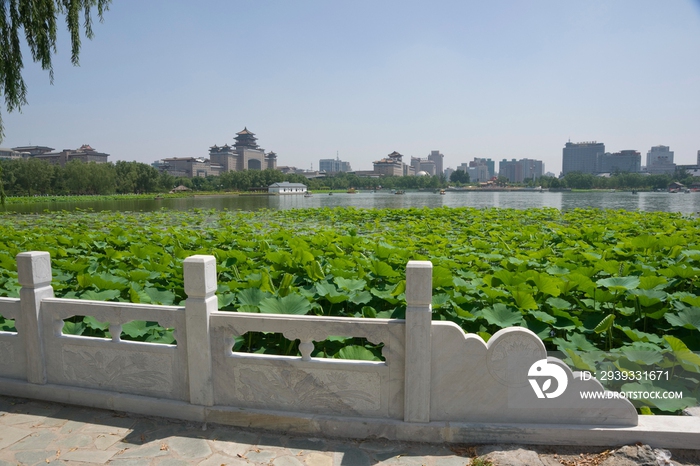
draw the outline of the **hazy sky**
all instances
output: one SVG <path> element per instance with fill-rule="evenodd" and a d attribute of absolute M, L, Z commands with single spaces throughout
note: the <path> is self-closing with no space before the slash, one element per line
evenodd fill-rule
<path fill-rule="evenodd" d="M 426 157 L 432 149 L 444 153 L 444 165 L 454 167 L 475 157 L 543 159 L 546 171 L 560 173 L 562 149 L 567 140 L 604 142 L 609 153 L 632 148 L 645 155 L 652 145 L 669 145 L 678 164 L 695 163 L 700 144 L 700 0 L 538 0 L 450 1 L 328 0 L 232 1 L 114 0 L 103 24 L 94 24 L 95 39 L 83 41 L 79 67 L 71 67 L 68 37 L 63 33 L 54 62 L 55 82 L 24 52 L 29 104 L 19 113 L 3 114 L 6 137 L 1 146 L 46 145 L 60 150 L 88 144 L 118 160 L 149 162 L 166 157 L 207 156 L 209 145 L 230 143 L 243 126 L 256 133 L 260 146 L 278 153 L 278 164 L 317 169 L 319 159 L 339 156 L 358 170 L 372 169 L 372 163 L 395 150 L 407 156 Z"/>

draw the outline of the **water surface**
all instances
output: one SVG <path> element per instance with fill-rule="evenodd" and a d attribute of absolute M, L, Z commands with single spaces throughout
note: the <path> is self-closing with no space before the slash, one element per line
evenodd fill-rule
<path fill-rule="evenodd" d="M 550 207 L 565 211 L 577 208 L 621 209 L 631 211 L 662 211 L 695 214 L 700 212 L 700 193 L 641 192 L 637 194 L 626 192 L 449 192 L 444 195 L 431 192 L 409 192 L 399 196 L 388 191 L 367 192 L 353 194 L 341 193 L 317 193 L 309 197 L 298 195 L 271 196 L 267 195 L 219 195 L 169 199 L 136 199 L 88 201 L 50 201 L 27 204 L 12 204 L 7 206 L 8 211 L 27 213 L 40 213 L 46 210 L 51 211 L 86 209 L 98 211 L 153 211 L 163 209 L 186 210 L 196 208 L 205 209 L 254 211 L 264 209 L 281 210 L 298 208 L 337 207 L 351 207 L 376 209 L 389 208 L 451 207 L 502 208 L 520 209 Z"/>

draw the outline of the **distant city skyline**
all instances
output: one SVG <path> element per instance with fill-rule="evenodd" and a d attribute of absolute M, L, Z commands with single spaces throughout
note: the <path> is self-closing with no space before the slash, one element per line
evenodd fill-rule
<path fill-rule="evenodd" d="M 649 0 L 594 1 L 577 3 L 543 0 L 532 4 L 511 0 L 495 3 L 468 1 L 439 1 L 426 8 L 424 2 L 405 0 L 338 2 L 311 0 L 304 2 L 174 2 L 154 0 L 145 3 L 113 2 L 102 23 L 94 24 L 95 39 L 82 41 L 81 67 L 72 68 L 66 31 L 60 28 L 53 87 L 46 72 L 31 61 L 29 49 L 23 48 L 29 104 L 19 113 L 2 112 L 6 136 L 0 147 L 39 145 L 76 149 L 85 143 L 111 154 L 110 160 L 135 160 L 146 163 L 169 157 L 207 157 L 210 145 L 234 144 L 235 133 L 245 126 L 265 140 L 265 147 L 274 148 L 280 166 L 318 167 L 319 160 L 339 157 L 357 170 L 370 170 L 374 162 L 397 150 L 409 161 L 412 157 L 424 159 L 437 149 L 443 155 L 443 168 L 456 167 L 475 158 L 543 160 L 547 171 L 562 172 L 562 149 L 567 141 L 604 141 L 608 153 L 635 150 L 645 155 L 654 146 L 670 146 L 676 164 L 695 164 L 700 144 L 697 127 L 700 110 L 700 62 L 694 59 L 700 43 L 700 0 L 683 0 L 660 3 Z"/>

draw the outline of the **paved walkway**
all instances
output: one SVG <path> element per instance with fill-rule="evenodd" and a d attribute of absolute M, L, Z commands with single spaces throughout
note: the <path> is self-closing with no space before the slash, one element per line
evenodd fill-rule
<path fill-rule="evenodd" d="M 307 466 L 410 465 L 459 466 L 470 464 L 470 456 L 494 452 L 501 454 L 498 447 L 460 447 L 379 440 L 363 441 L 304 438 L 216 425 L 205 426 L 201 424 L 151 417 L 134 416 L 108 411 L 0 396 L 0 466 L 31 465 L 83 465 L 87 464 L 176 466 L 181 465 L 242 465 Z M 609 464 L 608 452 L 601 453 L 602 449 L 580 450 L 540 449 L 536 452 L 524 449 L 513 452 L 519 460 L 500 461 L 494 456 L 495 463 L 545 466 Z M 641 454 L 641 447 L 634 446 L 634 455 Z M 625 464 L 647 464 L 642 462 L 630 462 Z"/>

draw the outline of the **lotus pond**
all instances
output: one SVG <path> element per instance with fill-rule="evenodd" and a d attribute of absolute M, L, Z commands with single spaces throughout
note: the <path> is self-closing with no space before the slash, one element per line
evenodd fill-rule
<path fill-rule="evenodd" d="M 612 370 L 622 372 L 661 370 L 670 372 L 669 380 L 653 381 L 655 391 L 683 391 L 683 399 L 661 399 L 636 401 L 642 412 L 674 412 L 696 403 L 700 392 L 700 300 L 700 220 L 679 214 L 595 210 L 434 208 L 393 210 L 330 208 L 277 211 L 237 212 L 206 210 L 123 213 L 61 212 L 37 216 L 7 215 L 0 217 L 0 296 L 19 296 L 15 255 L 28 250 L 49 251 L 52 257 L 55 295 L 60 297 L 179 305 L 185 298 L 181 262 L 193 253 L 217 256 L 219 309 L 228 311 L 349 316 L 361 318 L 404 318 L 405 266 L 408 260 L 430 260 L 433 264 L 433 319 L 452 321 L 487 340 L 499 329 L 515 325 L 527 327 L 541 337 L 550 351 L 559 351 L 573 368 L 592 371 Z M 313 356 L 364 359 L 381 359 L 381 348 L 363 340 L 339 336 L 317 345 Z M 276 334 L 248 334 L 237 339 L 234 350 L 297 355 L 296 344 Z M 123 338 L 173 344 L 173 332 L 152 322 L 133 322 L 123 326 Z M 87 315 L 66 320 L 64 333 L 109 337 L 108 326 Z M 644 380 L 610 381 L 609 389 L 649 390 L 652 382 Z M 0 317 L 0 330 L 14 330 L 14 322 Z"/>

